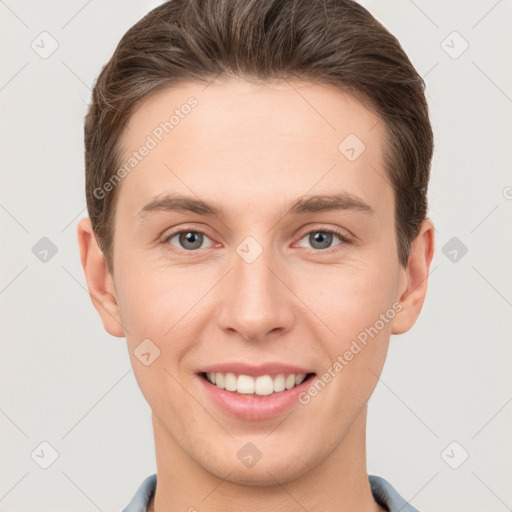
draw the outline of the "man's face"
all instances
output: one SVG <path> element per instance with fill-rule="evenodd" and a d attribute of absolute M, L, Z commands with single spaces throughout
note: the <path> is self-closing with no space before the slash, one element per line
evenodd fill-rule
<path fill-rule="evenodd" d="M 147 142 L 148 134 L 157 143 L 120 184 L 115 224 L 113 269 L 117 301 L 134 371 L 142 392 L 152 408 L 157 446 L 171 445 L 210 473 L 244 483 L 272 483 L 272 475 L 282 482 L 300 476 L 326 459 L 342 442 L 363 414 L 384 363 L 393 322 L 392 305 L 399 300 L 407 279 L 397 256 L 394 216 L 394 196 L 383 166 L 384 123 L 353 98 L 327 86 L 281 81 L 257 85 L 241 81 L 216 81 L 209 85 L 187 84 L 160 92 L 142 104 L 130 120 L 123 139 L 125 160 Z M 310 377 L 297 388 L 260 396 L 223 390 L 206 381 L 202 371 L 221 368 L 226 372 L 256 376 L 300 373 L 315 374 L 317 379 L 330 370 L 331 378 L 317 393 L 307 394 L 316 378 Z M 292 204 L 316 196 L 346 195 L 345 208 L 288 210 Z M 217 206 L 223 214 L 173 209 L 168 199 L 178 195 Z M 181 112 L 169 133 L 154 130 L 177 110 Z M 181 108 L 191 96 L 198 100 L 194 108 Z M 259 389 L 267 393 L 268 378 L 263 378 Z M 343 357 L 352 348 L 353 358 Z M 252 468 L 251 460 L 262 456 Z M 281 385 L 281 376 L 271 383 Z"/>

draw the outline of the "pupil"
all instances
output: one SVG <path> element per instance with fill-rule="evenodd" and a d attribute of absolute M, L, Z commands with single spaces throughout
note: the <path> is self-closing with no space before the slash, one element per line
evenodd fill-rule
<path fill-rule="evenodd" d="M 187 233 L 183 235 L 182 233 L 180 241 L 183 246 L 188 249 L 195 249 L 200 247 L 202 239 L 200 234 L 195 232 L 187 232 Z M 192 244 L 192 247 L 186 245 L 188 244 Z"/>
<path fill-rule="evenodd" d="M 327 248 L 329 247 L 332 236 L 332 234 L 320 231 L 318 232 L 317 232 L 313 235 L 314 243 L 319 243 L 320 247 L 315 247 L 318 248 Z"/>

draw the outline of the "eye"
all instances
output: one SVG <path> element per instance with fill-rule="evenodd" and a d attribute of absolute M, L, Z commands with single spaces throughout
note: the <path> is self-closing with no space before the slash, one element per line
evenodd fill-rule
<path fill-rule="evenodd" d="M 341 245 L 345 243 L 350 243 L 350 240 L 339 232 L 332 230 L 316 229 L 318 230 L 311 231 L 301 238 L 301 240 L 306 239 L 311 245 L 313 249 L 317 250 L 321 250 L 330 249 L 334 238 L 338 238 L 342 243 L 336 245 Z"/>
<path fill-rule="evenodd" d="M 201 232 L 196 230 L 182 230 L 170 235 L 165 239 L 164 243 L 171 245 L 174 245 L 172 241 L 176 239 L 179 244 L 181 249 L 188 251 L 193 251 L 201 247 L 205 239 L 211 240 L 208 236 Z"/>
<path fill-rule="evenodd" d="M 166 237 L 163 243 L 168 246 L 178 247 L 178 249 L 184 250 L 189 252 L 193 252 L 203 248 L 203 243 L 207 240 L 213 240 L 201 231 L 191 229 L 187 229 L 172 233 Z M 316 229 L 305 234 L 300 240 L 306 239 L 311 245 L 312 250 L 324 251 L 333 248 L 332 243 L 336 238 L 341 242 L 335 245 L 341 245 L 350 243 L 350 240 L 340 232 L 334 230 L 320 229 Z"/>

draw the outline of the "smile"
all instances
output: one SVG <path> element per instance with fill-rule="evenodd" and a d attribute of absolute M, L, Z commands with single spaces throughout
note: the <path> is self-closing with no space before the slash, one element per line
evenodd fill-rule
<path fill-rule="evenodd" d="M 238 375 L 230 372 L 205 372 L 202 375 L 206 380 L 220 389 L 240 394 L 264 396 L 270 395 L 292 389 L 302 383 L 309 375 L 305 373 L 293 374 L 286 374 L 282 373 L 274 376 L 268 375 L 252 376 L 241 374 Z"/>

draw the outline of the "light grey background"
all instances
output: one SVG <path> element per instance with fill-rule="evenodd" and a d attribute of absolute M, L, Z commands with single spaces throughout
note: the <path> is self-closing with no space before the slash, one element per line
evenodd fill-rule
<path fill-rule="evenodd" d="M 0 121 L 1 160 L 0 217 L 2 247 L 0 273 L 1 348 L 0 363 L 0 512 L 121 511 L 144 478 L 156 470 L 149 409 L 134 380 L 124 340 L 107 335 L 89 299 L 79 259 L 75 231 L 77 220 L 85 215 L 83 164 L 83 118 L 93 82 L 125 31 L 160 1 L 82 0 L 45 2 L 0 0 Z M 421 317 L 410 333 L 393 337 L 386 366 L 370 404 L 368 435 L 368 471 L 385 477 L 420 511 L 503 511 L 512 508 L 512 441 L 509 433 L 512 422 L 512 287 L 511 283 L 512 241 L 512 70 L 511 1 L 367 0 L 361 2 L 399 39 L 418 71 L 425 77 L 436 145 L 430 190 L 430 214 L 438 233 L 428 293 Z M 59 251 L 42 263 L 31 250 L 42 237 L 48 237 Z M 30 45 L 51 49 L 51 39 L 39 35 L 46 30 L 58 43 L 57 51 L 43 59 Z M 39 466 L 51 457 L 44 440 L 58 452 L 58 459 L 46 470 Z M 448 242 L 467 246 L 466 255 Z M 470 47 L 459 56 L 466 40 Z"/>

